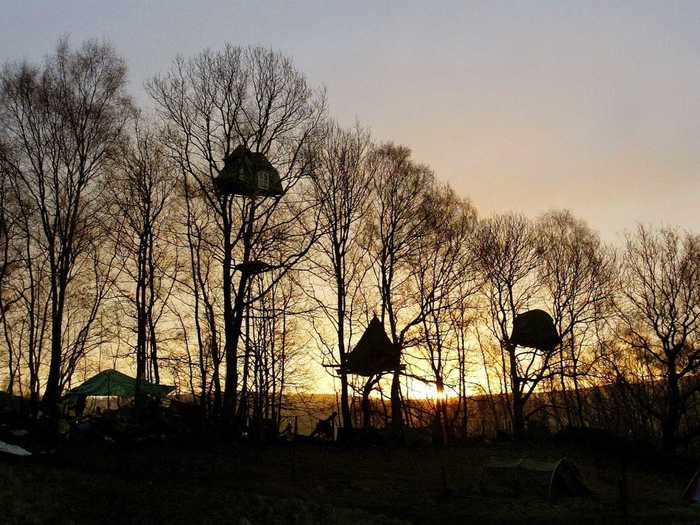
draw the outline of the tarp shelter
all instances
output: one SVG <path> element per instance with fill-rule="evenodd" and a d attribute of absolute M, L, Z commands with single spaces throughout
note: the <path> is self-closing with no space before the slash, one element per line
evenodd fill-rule
<path fill-rule="evenodd" d="M 400 352 L 389 339 L 380 320 L 375 315 L 353 350 L 347 354 L 345 366 L 347 373 L 368 377 L 379 373 L 396 370 L 399 366 Z"/>
<path fill-rule="evenodd" d="M 513 330 L 510 339 L 511 343 L 524 347 L 533 348 L 546 352 L 552 351 L 560 342 L 560 338 L 555 326 L 552 318 L 547 312 L 538 309 L 534 309 L 515 316 L 513 324 Z"/>
<path fill-rule="evenodd" d="M 700 470 L 693 475 L 693 476 L 683 493 L 683 500 L 694 503 L 700 503 Z"/>
<path fill-rule="evenodd" d="M 19 446 L 10 444 L 0 441 L 0 453 L 14 456 L 18 456 L 22 457 L 31 456 L 31 452 L 30 452 L 23 448 Z"/>
<path fill-rule="evenodd" d="M 481 489 L 484 493 L 507 496 L 535 496 L 552 500 L 562 497 L 587 496 L 590 492 L 581 480 L 578 470 L 574 464 L 565 458 L 554 462 L 538 461 L 524 458 L 513 461 L 500 461 L 491 459 L 484 468 L 481 480 Z"/>
<path fill-rule="evenodd" d="M 278 172 L 263 154 L 258 152 L 252 152 L 242 145 L 238 145 L 224 160 L 224 166 L 220 173 L 214 180 L 215 187 L 224 194 L 230 194 L 248 196 L 281 196 L 284 192 Z"/>
<path fill-rule="evenodd" d="M 101 372 L 89 379 L 79 386 L 69 391 L 68 395 L 85 396 L 105 396 L 134 397 L 136 390 L 136 379 L 126 375 L 113 369 L 109 369 Z M 154 384 L 143 380 L 140 385 L 142 393 L 155 396 L 164 396 L 174 390 L 175 386 L 161 385 Z"/>

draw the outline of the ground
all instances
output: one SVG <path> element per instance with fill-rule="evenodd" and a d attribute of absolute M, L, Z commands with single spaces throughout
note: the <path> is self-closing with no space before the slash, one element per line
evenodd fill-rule
<path fill-rule="evenodd" d="M 431 447 L 386 448 L 382 447 L 343 447 L 332 444 L 285 444 L 260 447 L 161 442 L 123 448 L 106 442 L 62 448 L 56 454 L 28 462 L 0 460 L 0 523 L 33 523 L 78 524 L 105 523 L 162 523 L 175 524 L 228 523 L 248 525 L 295 523 L 299 524 L 390 523 L 489 524 L 506 523 L 533 524 L 556 523 L 626 523 L 643 524 L 700 523 L 700 506 L 686 504 L 679 498 L 695 465 L 676 466 L 657 461 L 629 460 L 627 518 L 618 493 L 622 461 L 614 454 L 571 443 L 549 440 L 517 446 L 509 442 L 467 445 L 439 450 Z M 483 467 L 490 457 L 505 460 L 525 457 L 549 461 L 566 456 L 575 463 L 594 495 L 586 498 L 564 498 L 550 502 L 543 496 L 510 496 L 484 495 L 479 488 Z"/>

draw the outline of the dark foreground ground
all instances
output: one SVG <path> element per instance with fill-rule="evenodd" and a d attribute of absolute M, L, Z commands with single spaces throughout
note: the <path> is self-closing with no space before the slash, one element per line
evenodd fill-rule
<path fill-rule="evenodd" d="M 262 448 L 162 443 L 134 446 L 126 449 L 107 442 L 62 449 L 52 457 L 28 462 L 0 460 L 0 523 L 94 524 L 157 523 L 177 524 L 230 523 L 237 525 L 285 524 L 424 523 L 454 524 L 539 523 L 643 524 L 700 523 L 700 507 L 682 502 L 680 496 L 695 466 L 676 461 L 674 465 L 637 458 L 628 466 L 628 517 L 619 501 L 620 460 L 615 454 L 579 444 L 546 441 L 517 447 L 511 443 L 484 444 L 437 450 L 430 447 L 394 449 L 374 447 L 354 448 L 309 443 L 276 445 Z M 490 456 L 505 460 L 525 456 L 546 461 L 566 456 L 578 464 L 582 477 L 594 494 L 587 498 L 566 498 L 550 503 L 543 495 L 509 496 L 483 495 L 479 489 L 483 466 Z"/>

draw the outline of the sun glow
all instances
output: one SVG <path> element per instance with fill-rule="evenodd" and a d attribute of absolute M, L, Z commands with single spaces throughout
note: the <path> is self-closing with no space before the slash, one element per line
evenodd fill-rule
<path fill-rule="evenodd" d="M 445 400 L 449 397 L 451 397 L 447 391 L 443 389 L 442 392 L 439 393 L 434 382 L 426 382 L 414 379 L 408 379 L 406 386 L 409 398 L 413 399 L 432 400 L 438 401 L 441 400 Z"/>

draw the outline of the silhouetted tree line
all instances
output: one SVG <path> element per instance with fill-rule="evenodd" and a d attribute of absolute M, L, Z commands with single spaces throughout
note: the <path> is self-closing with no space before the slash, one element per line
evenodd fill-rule
<path fill-rule="evenodd" d="M 89 41 L 74 49 L 64 40 L 40 63 L 6 63 L 0 76 L 0 355 L 4 390 L 27 400 L 27 406 L 56 418 L 62 393 L 99 369 L 125 363 L 134 368 L 138 381 L 173 382 L 200 405 L 205 418 L 237 432 L 250 422 L 281 424 L 289 393 L 315 388 L 310 362 L 322 362 L 337 380 L 339 410 L 345 428 L 382 423 L 395 427 L 437 425 L 444 440 L 501 431 L 519 436 L 540 423 L 552 428 L 595 427 L 660 441 L 670 451 L 697 435 L 700 304 L 700 237 L 678 229 L 637 226 L 620 246 L 607 246 L 586 224 L 567 211 L 552 211 L 533 219 L 513 213 L 479 217 L 474 206 L 437 179 L 430 168 L 413 160 L 409 149 L 392 143 L 377 143 L 361 125 L 345 129 L 328 116 L 324 90 L 315 89 L 287 57 L 268 49 L 231 46 L 175 59 L 167 71 L 148 80 L 149 112 L 139 110 L 127 92 L 126 63 L 107 42 Z M 284 196 L 244 199 L 218 192 L 213 184 L 226 157 L 239 145 L 264 154 L 280 172 Z M 403 370 L 362 378 L 348 375 L 341 366 L 374 313 L 381 319 L 392 343 L 401 349 Z M 521 348 L 509 341 L 515 316 L 534 307 L 551 313 L 562 341 L 552 352 Z M 409 399 L 415 391 L 434 393 L 430 403 Z M 266 272 L 244 270 L 263 261 Z"/>

